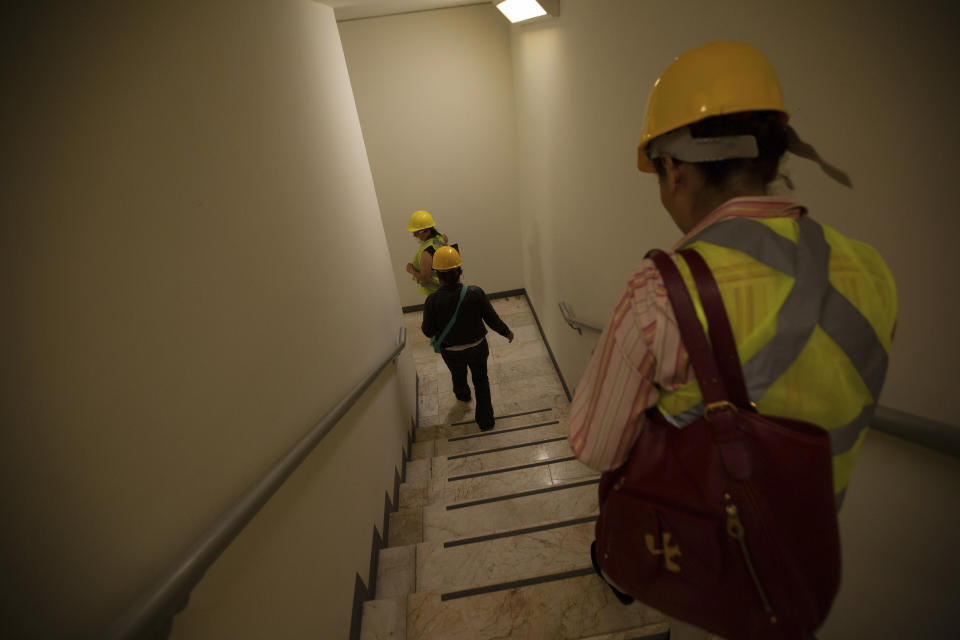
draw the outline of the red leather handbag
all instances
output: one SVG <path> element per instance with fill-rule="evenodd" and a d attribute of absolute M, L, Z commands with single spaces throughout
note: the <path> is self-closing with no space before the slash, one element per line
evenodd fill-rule
<path fill-rule="evenodd" d="M 655 412 L 648 418 L 626 464 L 601 476 L 600 513 L 596 528 L 596 560 L 609 581 L 643 603 L 730 640 L 752 639 L 807 639 L 822 624 L 838 591 L 840 575 L 840 543 L 833 494 L 830 440 L 824 428 L 792 419 L 760 415 L 749 402 L 735 343 L 715 280 L 700 255 L 689 249 L 680 252 L 693 273 L 708 322 L 711 349 L 677 267 L 663 251 L 649 252 L 664 280 L 705 403 L 704 416 L 680 429 Z"/>

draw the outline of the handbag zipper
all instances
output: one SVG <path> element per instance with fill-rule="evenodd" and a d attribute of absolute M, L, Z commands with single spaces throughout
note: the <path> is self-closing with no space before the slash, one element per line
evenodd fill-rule
<path fill-rule="evenodd" d="M 770 614 L 770 623 L 776 623 L 777 619 L 773 612 L 772 608 L 755 569 L 745 541 L 745 530 L 742 522 L 739 517 L 738 510 L 735 504 L 731 503 L 726 505 L 725 509 L 727 516 L 727 533 L 738 542 L 743 558 L 766 613 Z M 729 500 L 729 495 L 724 495 Z"/>

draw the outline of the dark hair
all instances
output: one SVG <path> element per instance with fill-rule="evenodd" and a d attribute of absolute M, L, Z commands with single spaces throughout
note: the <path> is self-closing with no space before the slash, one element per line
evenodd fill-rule
<path fill-rule="evenodd" d="M 453 269 L 437 272 L 440 283 L 444 285 L 449 285 L 458 283 L 462 273 L 462 267 L 457 267 Z"/>
<path fill-rule="evenodd" d="M 430 233 L 428 237 L 428 238 L 432 238 L 432 237 L 441 235 L 439 231 L 434 227 L 430 227 L 429 229 Z"/>
<path fill-rule="evenodd" d="M 696 163 L 703 173 L 708 186 L 715 187 L 722 186 L 730 176 L 739 173 L 744 173 L 766 185 L 773 181 L 778 175 L 780 161 L 787 148 L 787 129 L 782 120 L 782 113 L 775 111 L 749 111 L 731 114 L 709 117 L 690 125 L 691 136 L 695 138 L 730 136 L 735 135 L 753 135 L 757 141 L 759 152 L 758 158 L 742 158 Z M 659 176 L 663 177 L 664 173 L 662 158 L 656 158 L 653 162 Z"/>

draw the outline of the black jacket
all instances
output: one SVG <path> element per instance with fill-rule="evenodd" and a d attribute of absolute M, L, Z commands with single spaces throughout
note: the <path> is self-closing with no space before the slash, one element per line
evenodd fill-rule
<path fill-rule="evenodd" d="M 469 286 L 458 283 L 454 285 L 445 285 L 428 297 L 425 302 L 422 326 L 423 333 L 429 338 L 442 333 L 456 308 L 462 286 L 468 286 L 467 292 L 460 308 L 456 322 L 442 342 L 443 347 L 474 343 L 487 334 L 485 324 L 498 333 L 506 337 L 510 334 L 510 330 L 497 314 L 483 290 L 476 286 Z"/>

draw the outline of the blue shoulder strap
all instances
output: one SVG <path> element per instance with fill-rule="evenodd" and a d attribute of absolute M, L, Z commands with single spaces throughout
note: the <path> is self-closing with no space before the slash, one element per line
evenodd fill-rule
<path fill-rule="evenodd" d="M 455 310 L 450 320 L 442 332 L 438 335 L 431 338 L 430 342 L 435 352 L 438 353 L 441 351 L 441 346 L 442 342 L 453 326 L 457 318 L 459 310 L 467 291 L 467 285 L 461 283 L 461 289 L 459 299 Z"/>

